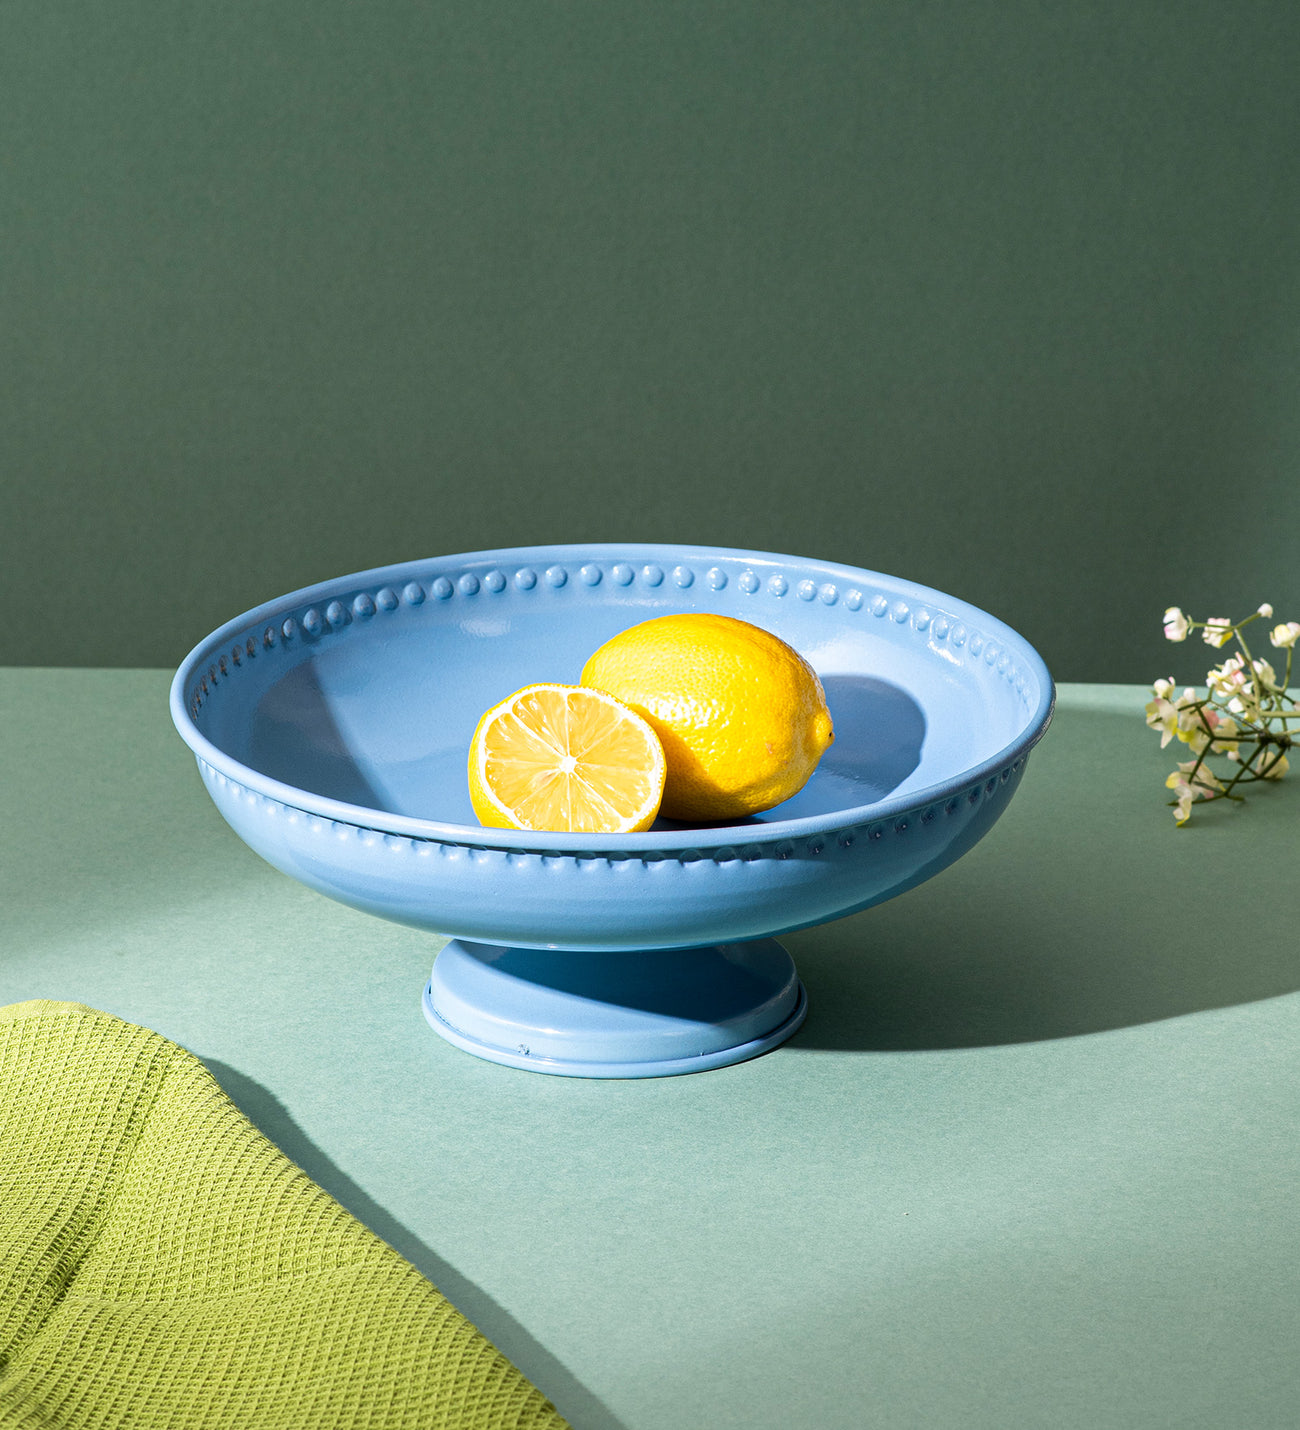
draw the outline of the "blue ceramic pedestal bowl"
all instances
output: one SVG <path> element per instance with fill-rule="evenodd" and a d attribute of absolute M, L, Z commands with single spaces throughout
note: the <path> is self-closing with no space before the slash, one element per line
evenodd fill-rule
<path fill-rule="evenodd" d="M 790 957 L 773 936 L 860 910 L 925 881 L 982 838 L 1006 806 L 1051 715 L 1054 688 L 1043 662 L 1026 641 L 994 617 L 944 593 L 866 570 L 776 554 L 685 546 L 580 545 L 505 549 L 410 562 L 332 580 L 267 603 L 224 625 L 186 657 L 171 686 L 171 714 L 218 809 L 243 840 L 278 869 L 349 906 L 450 936 L 423 991 L 424 1014 L 438 1034 L 472 1053 L 510 1066 L 575 1076 L 649 1076 L 704 1070 L 749 1058 L 786 1040 L 802 1023 L 807 1001 Z M 468 745 L 481 712 L 525 683 L 577 683 L 586 658 L 626 626 L 675 611 L 714 611 L 765 626 L 799 650 L 821 676 L 837 736 L 805 789 L 779 807 L 727 827 L 660 823 L 643 835 L 605 836 L 484 830 L 471 813 L 466 774 Z"/>

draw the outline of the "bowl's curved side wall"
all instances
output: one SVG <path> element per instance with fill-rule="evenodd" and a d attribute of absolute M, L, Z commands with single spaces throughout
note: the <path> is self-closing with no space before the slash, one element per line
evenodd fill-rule
<path fill-rule="evenodd" d="M 938 803 L 827 835 L 771 840 L 703 850 L 690 847 L 609 857 L 597 852 L 522 852 L 412 838 L 330 819 L 275 801 L 199 761 L 200 775 L 219 810 L 241 839 L 272 865 L 323 894 L 366 912 L 445 935 L 518 946 L 620 951 L 691 946 L 761 937 L 823 922 L 878 903 L 931 877 L 970 849 L 1001 815 L 1021 778 L 1028 755 L 1022 755 L 998 773 Z"/>

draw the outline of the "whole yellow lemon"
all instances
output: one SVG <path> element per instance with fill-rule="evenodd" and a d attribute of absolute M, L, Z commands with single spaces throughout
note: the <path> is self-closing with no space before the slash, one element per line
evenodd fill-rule
<path fill-rule="evenodd" d="M 802 789 L 835 736 L 820 679 L 792 647 L 767 630 L 734 618 L 706 613 L 682 613 L 652 619 L 627 629 L 601 646 L 584 665 L 580 683 L 609 693 L 647 719 L 662 741 L 667 766 L 661 813 L 677 820 L 713 822 L 742 818 L 779 804 Z"/>

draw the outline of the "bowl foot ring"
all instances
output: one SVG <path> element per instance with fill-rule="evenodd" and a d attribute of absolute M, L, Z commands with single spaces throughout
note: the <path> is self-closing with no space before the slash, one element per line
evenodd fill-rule
<path fill-rule="evenodd" d="M 801 1026 L 807 1011 L 806 995 L 787 950 L 773 939 L 671 950 L 583 951 L 514 948 L 454 938 L 439 954 L 421 1000 L 425 1017 L 438 1034 L 463 1050 L 503 1065 L 554 1075 L 599 1078 L 632 1078 L 676 1075 L 719 1068 L 753 1058 L 783 1043 Z"/>

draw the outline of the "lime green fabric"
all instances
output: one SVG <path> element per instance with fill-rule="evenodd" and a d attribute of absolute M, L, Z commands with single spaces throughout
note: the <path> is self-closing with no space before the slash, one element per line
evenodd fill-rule
<path fill-rule="evenodd" d="M 538 1390 L 413 1268 L 320 1189 L 257 1131 L 194 1056 L 161 1036 L 80 1004 L 36 1001 L 0 1007 L 0 1425 L 9 1430 L 207 1429 L 398 1427 L 459 1430 L 564 1430 L 565 1422 Z"/>

